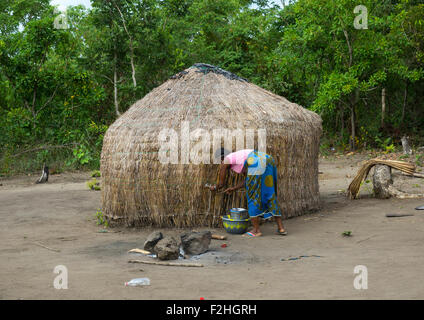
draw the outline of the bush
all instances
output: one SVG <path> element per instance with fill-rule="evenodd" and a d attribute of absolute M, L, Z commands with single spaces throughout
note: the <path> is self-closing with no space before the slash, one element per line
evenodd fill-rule
<path fill-rule="evenodd" d="M 107 227 L 109 226 L 108 223 L 107 219 L 104 216 L 101 210 L 99 208 L 96 213 L 97 225 L 105 225 L 103 226 Z"/>
<path fill-rule="evenodd" d="M 94 178 L 86 182 L 88 188 L 92 190 L 96 190 L 97 191 L 101 190 L 100 183 L 96 178 Z"/>
<path fill-rule="evenodd" d="M 93 172 L 92 170 L 91 177 L 100 177 L 101 175 L 101 174 L 99 170 L 94 170 Z"/>

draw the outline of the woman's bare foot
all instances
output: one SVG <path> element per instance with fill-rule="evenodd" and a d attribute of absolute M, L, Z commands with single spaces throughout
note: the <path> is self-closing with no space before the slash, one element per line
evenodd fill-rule
<path fill-rule="evenodd" d="M 282 223 L 282 221 L 281 217 L 275 217 L 275 220 L 277 224 L 278 229 L 277 233 L 282 235 L 286 235 L 287 233 Z"/>
<path fill-rule="evenodd" d="M 262 234 L 258 228 L 253 228 L 253 229 L 245 233 L 244 235 L 250 237 L 255 237 L 262 236 Z"/>
<path fill-rule="evenodd" d="M 277 234 L 280 235 L 287 235 L 287 231 L 283 228 L 279 228 L 278 230 L 277 228 Z"/>

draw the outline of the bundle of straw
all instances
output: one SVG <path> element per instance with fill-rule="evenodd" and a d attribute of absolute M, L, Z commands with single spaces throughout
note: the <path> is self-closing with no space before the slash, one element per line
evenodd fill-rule
<path fill-rule="evenodd" d="M 413 174 L 415 170 L 415 166 L 414 164 L 402 161 L 391 160 L 371 159 L 364 164 L 360 169 L 355 177 L 350 184 L 348 188 L 348 194 L 351 199 L 355 199 L 358 195 L 361 184 L 367 177 L 370 170 L 374 165 L 381 164 L 386 165 L 399 170 L 408 174 Z"/>

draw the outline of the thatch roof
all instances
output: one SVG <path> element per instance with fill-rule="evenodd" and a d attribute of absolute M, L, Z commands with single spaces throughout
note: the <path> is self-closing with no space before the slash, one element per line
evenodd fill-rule
<path fill-rule="evenodd" d="M 279 178 L 279 202 L 286 218 L 319 208 L 318 169 L 319 140 L 322 132 L 321 119 L 318 115 L 282 97 L 265 90 L 227 71 L 206 64 L 197 64 L 172 77 L 136 103 L 110 126 L 104 138 L 101 160 L 103 214 L 113 220 L 132 225 L 185 226 L 204 225 L 215 226 L 220 223 L 219 215 L 234 206 L 244 206 L 244 195 L 241 191 L 234 197 L 228 197 L 221 194 L 215 195 L 203 187 L 205 183 L 216 183 L 217 164 L 162 164 L 157 156 L 161 146 L 158 140 L 159 133 L 165 128 L 173 128 L 179 135 L 183 121 L 189 121 L 190 130 L 201 128 L 212 134 L 213 129 L 266 129 L 266 151 L 276 159 Z M 211 145 L 211 155 L 215 151 Z"/>

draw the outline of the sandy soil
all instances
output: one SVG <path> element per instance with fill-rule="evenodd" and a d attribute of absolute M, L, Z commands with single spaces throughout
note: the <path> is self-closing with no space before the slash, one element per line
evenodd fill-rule
<path fill-rule="evenodd" d="M 358 169 L 362 156 L 320 160 L 320 183 L 322 209 L 318 212 L 284 221 L 289 234 L 285 237 L 275 235 L 275 225 L 269 222 L 262 225 L 264 237 L 247 239 L 237 235 L 228 235 L 228 241 L 212 240 L 210 253 L 203 258 L 204 268 L 193 268 L 132 264 L 126 262 L 135 256 L 126 252 L 133 247 L 142 248 L 145 238 L 153 230 L 112 229 L 102 232 L 102 227 L 96 225 L 95 211 L 100 207 L 100 193 L 88 190 L 84 182 L 89 179 L 89 173 L 69 173 L 51 176 L 48 184 L 34 185 L 35 176 L 17 177 L 0 181 L 0 299 L 198 299 L 202 297 L 208 299 L 424 299 L 424 275 L 421 268 L 424 263 L 424 211 L 413 210 L 419 205 L 424 205 L 424 200 L 378 200 L 366 195 L 371 188 L 364 187 L 361 200 L 349 201 L 342 194 Z M 365 265 L 368 270 L 368 290 L 356 290 L 353 285 L 355 265 Z M 56 265 L 65 265 L 68 270 L 68 290 L 56 290 L 52 284 L 57 275 L 53 272 Z M 399 183 L 417 192 L 423 192 L 424 179 L 401 178 Z M 147 287 L 125 287 L 124 282 L 136 277 L 149 277 L 152 283 Z M 413 213 L 414 217 L 386 218 L 385 213 Z M 164 234 L 177 235 L 184 230 L 162 229 Z M 353 232 L 351 237 L 342 237 L 341 233 L 348 230 Z M 304 257 L 297 260 L 286 260 L 291 257 L 312 256 L 320 257 Z M 225 234 L 224 229 L 215 229 L 214 233 Z M 224 242 L 228 247 L 220 248 Z"/>

